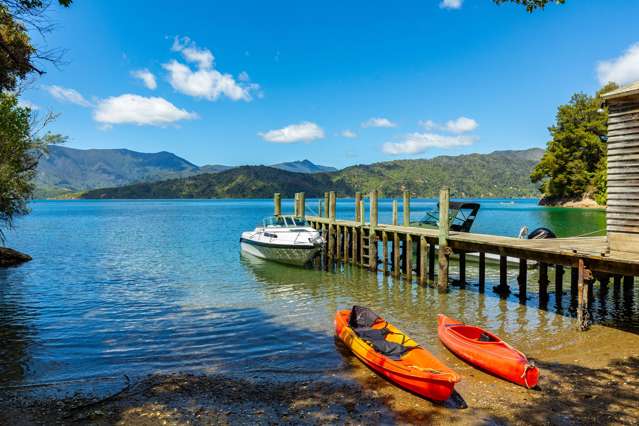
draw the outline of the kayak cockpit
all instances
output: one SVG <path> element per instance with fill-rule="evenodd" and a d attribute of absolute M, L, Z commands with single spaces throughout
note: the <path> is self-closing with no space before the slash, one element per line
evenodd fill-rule
<path fill-rule="evenodd" d="M 447 325 L 448 330 L 453 333 L 467 340 L 471 340 L 474 343 L 497 343 L 502 341 L 498 337 L 480 328 L 468 325 L 461 324 L 457 325 Z"/>

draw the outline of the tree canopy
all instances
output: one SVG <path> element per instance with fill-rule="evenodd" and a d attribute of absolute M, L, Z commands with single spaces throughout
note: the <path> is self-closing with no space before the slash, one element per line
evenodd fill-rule
<path fill-rule="evenodd" d="M 571 200 L 589 196 L 594 197 L 597 202 L 603 205 L 606 201 L 606 142 L 608 113 L 606 108 L 602 108 L 602 101 L 600 95 L 617 87 L 614 83 L 609 83 L 594 96 L 583 93 L 575 93 L 567 104 L 559 106 L 556 117 L 556 123 L 548 129 L 553 139 L 548 142 L 546 151 L 540 163 L 536 166 L 531 175 L 531 181 L 541 183 L 540 190 L 547 201 Z"/>
<path fill-rule="evenodd" d="M 34 65 L 35 60 L 50 60 L 54 59 L 49 52 L 42 52 L 32 44 L 28 32 L 30 28 L 44 32 L 47 28 L 43 14 L 49 5 L 47 0 L 0 0 L 0 227 L 11 227 L 14 217 L 28 213 L 27 201 L 31 198 L 34 189 L 33 180 L 35 176 L 38 161 L 48 144 L 60 142 L 63 138 L 58 135 L 47 134 L 39 136 L 40 132 L 53 116 L 49 115 L 39 122 L 30 108 L 19 106 L 18 95 L 20 83 L 32 73 L 43 74 L 41 70 Z M 70 6 L 72 0 L 58 0 L 59 5 Z M 4 241 L 4 234 L 0 228 L 0 243 Z"/>
<path fill-rule="evenodd" d="M 496 4 L 509 3 L 515 3 L 524 6 L 528 12 L 532 12 L 538 9 L 544 9 L 548 3 L 564 4 L 566 0 L 493 0 Z"/>

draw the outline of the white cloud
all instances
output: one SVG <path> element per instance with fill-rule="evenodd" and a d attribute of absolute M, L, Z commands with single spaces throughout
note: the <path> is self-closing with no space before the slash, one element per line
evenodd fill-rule
<path fill-rule="evenodd" d="M 639 43 L 635 43 L 626 50 L 626 52 L 617 58 L 599 62 L 597 66 L 597 73 L 599 81 L 602 85 L 609 82 L 613 82 L 622 85 L 639 80 Z"/>
<path fill-rule="evenodd" d="M 449 9 L 460 9 L 462 6 L 463 0 L 442 0 L 440 3 L 440 8 Z"/>
<path fill-rule="evenodd" d="M 223 96 L 235 101 L 242 100 L 249 102 L 252 98 L 251 92 L 258 92 L 258 97 L 261 97 L 260 85 L 249 82 L 249 75 L 245 72 L 240 73 L 237 82 L 232 75 L 223 73 L 214 68 L 214 55 L 207 49 L 200 49 L 187 37 L 180 38 L 176 37 L 172 47 L 173 51 L 180 52 L 186 61 L 197 64 L 197 71 L 175 59 L 163 65 L 163 68 L 169 72 L 169 81 L 172 87 L 179 92 L 190 96 L 202 98 L 213 101 Z"/>
<path fill-rule="evenodd" d="M 436 123 L 432 120 L 428 120 L 420 121 L 419 124 L 427 130 L 437 130 L 446 131 L 454 133 L 465 133 L 470 132 L 476 129 L 479 125 L 476 120 L 469 118 L 461 116 L 456 119 L 447 121 L 444 125 Z"/>
<path fill-rule="evenodd" d="M 388 142 L 383 145 L 383 153 L 394 155 L 409 154 L 418 154 L 423 152 L 430 148 L 439 148 L 446 149 L 456 147 L 472 145 L 478 138 L 477 136 L 465 135 L 450 136 L 431 133 L 413 133 L 406 136 L 405 141 L 394 143 Z"/>
<path fill-rule="evenodd" d="M 18 102 L 18 105 L 23 108 L 28 108 L 32 110 L 33 111 L 39 110 L 40 108 L 41 107 L 28 100 L 22 99 L 21 98 Z"/>
<path fill-rule="evenodd" d="M 135 70 L 131 72 L 132 76 L 141 80 L 148 89 L 154 90 L 157 88 L 157 84 L 156 79 L 153 73 L 152 73 L 147 69 L 142 69 L 140 70 Z"/>
<path fill-rule="evenodd" d="M 50 86 L 45 86 L 45 88 L 51 96 L 58 100 L 62 102 L 66 102 L 75 104 L 84 107 L 88 107 L 92 106 L 90 102 L 83 97 L 79 92 L 73 89 L 63 87 L 56 85 Z"/>
<path fill-rule="evenodd" d="M 357 137 L 357 134 L 351 130 L 347 129 L 340 132 L 340 134 L 341 136 L 347 138 L 352 139 Z"/>
<path fill-rule="evenodd" d="M 360 125 L 365 128 L 371 127 L 386 128 L 390 128 L 395 127 L 398 125 L 386 118 L 376 117 L 378 118 L 371 118 L 365 122 L 364 122 Z"/>
<path fill-rule="evenodd" d="M 143 125 L 164 126 L 182 120 L 197 119 L 197 114 L 181 109 L 177 107 L 165 99 L 160 97 L 147 97 L 131 94 L 123 94 L 123 95 L 107 98 L 99 101 L 93 115 L 96 121 L 108 127 L 114 124 L 130 124 Z"/>
<path fill-rule="evenodd" d="M 273 130 L 263 133 L 258 133 L 263 139 L 269 142 L 280 143 L 310 142 L 314 140 L 323 139 L 325 135 L 323 129 L 316 124 L 311 122 L 302 122 L 302 123 L 290 125 L 280 129 Z"/>

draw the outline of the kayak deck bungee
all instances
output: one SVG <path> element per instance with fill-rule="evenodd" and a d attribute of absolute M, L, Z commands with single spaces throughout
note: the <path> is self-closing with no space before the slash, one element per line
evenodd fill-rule
<path fill-rule="evenodd" d="M 449 398 L 454 389 L 454 385 L 461 380 L 460 376 L 441 362 L 436 357 L 394 326 L 365 308 L 353 307 L 354 311 L 365 309 L 377 318 L 365 327 L 354 327 L 351 318 L 352 310 L 342 310 L 337 312 L 335 319 L 336 334 L 353 353 L 359 359 L 376 372 L 405 389 L 419 395 L 435 401 L 443 401 Z"/>
<path fill-rule="evenodd" d="M 497 336 L 479 327 L 468 325 L 441 314 L 438 317 L 438 335 L 444 345 L 457 356 L 470 364 L 499 377 L 528 388 L 533 388 L 538 384 L 539 370 L 523 353 L 514 348 Z"/>

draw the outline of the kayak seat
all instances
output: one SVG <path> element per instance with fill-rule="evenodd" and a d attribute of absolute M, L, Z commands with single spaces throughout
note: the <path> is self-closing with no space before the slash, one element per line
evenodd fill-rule
<path fill-rule="evenodd" d="M 485 333 L 481 333 L 478 339 L 478 341 L 483 342 L 489 342 L 493 341 L 493 340 L 490 335 L 489 335 Z"/>
<path fill-rule="evenodd" d="M 389 341 L 385 338 L 390 334 L 396 334 L 387 328 L 388 323 L 367 307 L 353 306 L 349 319 L 349 327 L 363 340 L 372 347 L 377 352 L 394 360 L 400 360 L 402 356 L 418 346 L 408 346 L 404 345 L 407 336 L 402 335 L 402 342 L 400 343 Z M 380 324 L 383 322 L 384 326 L 380 328 L 373 328 L 374 325 Z"/>
<path fill-rule="evenodd" d="M 394 360 L 399 360 L 409 351 L 418 347 L 419 346 L 406 346 L 402 343 L 393 342 L 386 340 L 387 335 L 394 333 L 385 327 L 381 329 L 363 328 L 353 328 L 354 332 L 377 352 Z M 405 340 L 405 336 L 403 336 L 403 341 Z"/>

